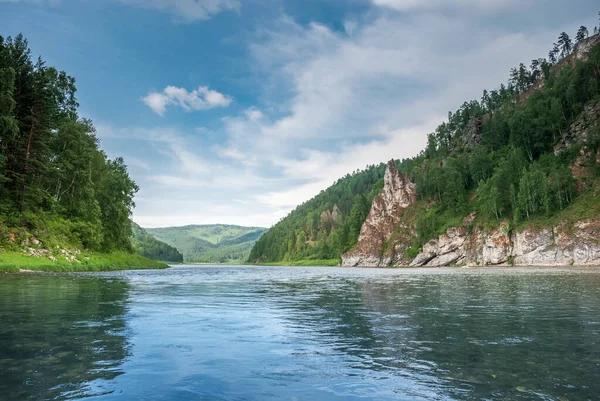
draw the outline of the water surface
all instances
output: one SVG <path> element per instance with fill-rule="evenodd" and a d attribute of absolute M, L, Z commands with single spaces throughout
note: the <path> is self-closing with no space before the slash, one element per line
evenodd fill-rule
<path fill-rule="evenodd" d="M 161 271 L 138 271 L 96 274 L 45 275 L 0 275 L 0 400 L 61 400 L 85 398 L 95 400 L 362 400 L 573 400 L 598 399 L 600 379 L 600 270 L 578 268 L 548 269 L 354 269 L 336 268 L 183 266 Z"/>

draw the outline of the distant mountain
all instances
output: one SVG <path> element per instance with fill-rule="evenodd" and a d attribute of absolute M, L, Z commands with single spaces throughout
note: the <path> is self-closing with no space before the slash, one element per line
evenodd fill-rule
<path fill-rule="evenodd" d="M 153 237 L 178 249 L 183 255 L 185 262 L 208 263 L 241 263 L 246 261 L 254 244 L 267 229 L 259 227 L 245 227 L 230 225 L 192 225 L 180 227 L 171 227 L 146 229 Z"/>
<path fill-rule="evenodd" d="M 166 262 L 172 262 L 179 263 L 183 262 L 183 255 L 175 248 L 155 238 L 144 229 L 132 221 L 132 244 L 137 254 L 141 255 L 150 259 Z"/>

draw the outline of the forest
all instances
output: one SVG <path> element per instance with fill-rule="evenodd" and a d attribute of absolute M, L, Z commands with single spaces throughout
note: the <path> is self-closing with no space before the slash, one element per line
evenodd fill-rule
<path fill-rule="evenodd" d="M 244 227 L 231 225 L 215 224 L 213 225 L 191 225 L 180 227 L 150 228 L 145 230 L 157 239 L 166 243 L 177 249 L 182 253 L 185 262 L 198 263 L 212 263 L 235 264 L 244 263 L 247 259 L 251 249 L 256 241 L 267 229 L 257 227 Z"/>
<path fill-rule="evenodd" d="M 131 240 L 132 231 L 130 217 L 138 187 L 130 177 L 123 158 L 110 159 L 100 148 L 92 122 L 78 114 L 75 79 L 66 73 L 48 65 L 40 58 L 33 59 L 26 39 L 21 34 L 13 38 L 0 36 L 0 245 L 9 250 L 34 236 L 40 239 L 49 250 L 59 246 L 109 253 L 114 251 L 133 252 Z"/>
<path fill-rule="evenodd" d="M 175 248 L 155 238 L 143 228 L 132 221 L 132 244 L 136 253 L 147 258 L 164 262 L 183 263 L 183 255 Z"/>
<path fill-rule="evenodd" d="M 354 172 L 345 176 L 315 197 L 299 206 L 265 233 L 256 243 L 249 256 L 249 261 L 273 262 L 277 261 L 314 260 L 334 259 L 355 245 L 362 225 L 369 212 L 373 198 L 382 188 L 386 164 L 382 164 L 369 166 L 364 170 Z M 332 213 L 335 206 L 337 213 Z"/>
<path fill-rule="evenodd" d="M 573 39 L 565 32 L 561 33 L 549 52 L 548 58 L 533 59 L 528 67 L 523 63 L 511 70 L 508 81 L 492 91 L 484 90 L 480 99 L 465 102 L 428 136 L 427 147 L 415 157 L 397 162 L 397 167 L 415 183 L 419 200 L 413 223 L 416 239 L 409 249 L 416 254 L 425 242 L 441 233 L 448 227 L 461 224 L 462 219 L 471 213 L 477 216 L 475 224 L 485 227 L 491 227 L 506 219 L 513 226 L 535 222 L 542 224 L 564 215 L 563 211 L 575 203 L 589 210 L 589 199 L 595 199 L 600 172 L 597 156 L 600 145 L 600 123 L 594 126 L 572 146 L 560 146 L 560 142 L 575 121 L 598 119 L 600 96 L 600 41 L 597 26 L 590 38 L 587 27 L 581 26 Z M 379 165 L 348 175 L 309 201 L 299 206 L 273 227 L 257 242 L 250 255 L 249 262 L 268 262 L 319 259 L 335 259 L 354 246 L 373 199 L 381 189 L 385 166 Z M 592 46 L 587 60 L 580 60 L 577 54 L 579 48 Z M 334 222 L 326 217 L 335 204 L 340 209 Z M 582 167 L 575 177 L 573 167 L 576 163 Z"/>

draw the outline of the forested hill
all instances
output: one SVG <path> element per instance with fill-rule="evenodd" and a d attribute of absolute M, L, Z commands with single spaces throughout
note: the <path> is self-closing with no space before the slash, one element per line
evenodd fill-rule
<path fill-rule="evenodd" d="M 59 246 L 104 252 L 121 251 L 132 252 L 130 215 L 138 188 L 129 176 L 123 158 L 110 159 L 100 148 L 91 121 L 78 116 L 75 79 L 66 73 L 48 65 L 40 58 L 33 60 L 27 41 L 20 35 L 14 38 L 0 36 L 0 247 L 9 250 L 29 241 L 32 236 L 39 238 L 51 250 Z"/>
<path fill-rule="evenodd" d="M 567 33 L 562 32 L 546 58 L 535 59 L 512 69 L 508 81 L 492 91 L 484 90 L 481 99 L 465 102 L 429 135 L 426 149 L 413 158 L 395 164 L 416 186 L 416 203 L 406 210 L 394 236 L 384 239 L 383 248 L 373 251 L 378 254 L 388 252 L 398 238 L 403 238 L 407 258 L 413 258 L 421 251 L 424 244 L 452 227 L 461 226 L 466 216 L 472 227 L 493 228 L 506 221 L 511 228 L 526 224 L 548 225 L 559 220 L 571 221 L 597 215 L 600 208 L 600 188 L 598 164 L 600 160 L 600 39 L 598 34 L 589 37 L 588 28 L 581 26 L 573 41 Z M 380 165 L 345 177 L 311 200 L 300 206 L 263 235 L 252 250 L 249 261 L 270 262 L 336 258 L 354 246 L 361 227 L 371 207 L 371 199 L 380 192 L 384 166 Z M 335 218 L 330 218 L 335 207 Z"/>
<path fill-rule="evenodd" d="M 256 227 L 245 227 L 230 225 L 218 225 L 192 225 L 180 227 L 150 228 L 145 230 L 158 239 L 178 249 L 183 254 L 185 262 L 198 263 L 242 263 L 246 261 L 250 251 L 254 244 L 267 229 Z"/>
<path fill-rule="evenodd" d="M 369 211 L 373 197 L 382 189 L 385 164 L 374 166 L 368 166 L 365 170 L 357 171 L 342 178 L 315 197 L 299 206 L 265 233 L 253 248 L 248 261 L 272 262 L 286 260 L 329 259 L 336 258 L 356 244 L 360 229 Z"/>
<path fill-rule="evenodd" d="M 183 263 L 183 255 L 175 248 L 155 238 L 144 229 L 132 221 L 132 243 L 136 253 L 147 258 L 154 260 L 166 262 Z"/>

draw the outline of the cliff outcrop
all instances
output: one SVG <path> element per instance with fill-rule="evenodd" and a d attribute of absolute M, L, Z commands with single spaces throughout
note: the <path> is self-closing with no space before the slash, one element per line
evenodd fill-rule
<path fill-rule="evenodd" d="M 557 226 L 539 229 L 531 228 L 526 228 L 512 232 L 508 232 L 508 224 L 504 223 L 497 229 L 487 233 L 476 229 L 472 234 L 467 234 L 464 228 L 451 228 L 444 234 L 426 244 L 420 254 L 409 265 L 413 267 L 422 266 L 479 265 L 483 266 L 512 264 L 524 266 L 545 265 L 600 265 L 600 213 L 597 218 L 577 222 L 572 226 Z"/>
<path fill-rule="evenodd" d="M 468 227 L 452 227 L 437 238 L 431 240 L 424 245 L 422 251 L 412 261 L 407 261 L 404 254 L 381 259 L 376 259 L 378 248 L 369 249 L 361 248 L 362 254 L 355 251 L 343 256 L 344 266 L 382 267 L 386 266 L 407 267 L 478 266 L 510 265 L 532 266 L 541 265 L 547 266 L 556 265 L 600 265 L 600 213 L 596 218 L 576 222 L 572 225 L 560 225 L 543 228 L 525 228 L 511 232 L 506 221 L 501 223 L 499 227 L 490 231 L 475 229 L 470 233 Z"/>
<path fill-rule="evenodd" d="M 397 170 L 394 160 L 390 160 L 387 165 L 384 180 L 384 186 L 380 193 L 374 198 L 371 209 L 361 229 L 356 247 L 342 256 L 343 266 L 386 266 L 395 260 L 395 248 L 391 247 L 386 251 L 386 243 L 397 228 L 404 210 L 416 201 L 416 187 L 403 172 Z"/>

